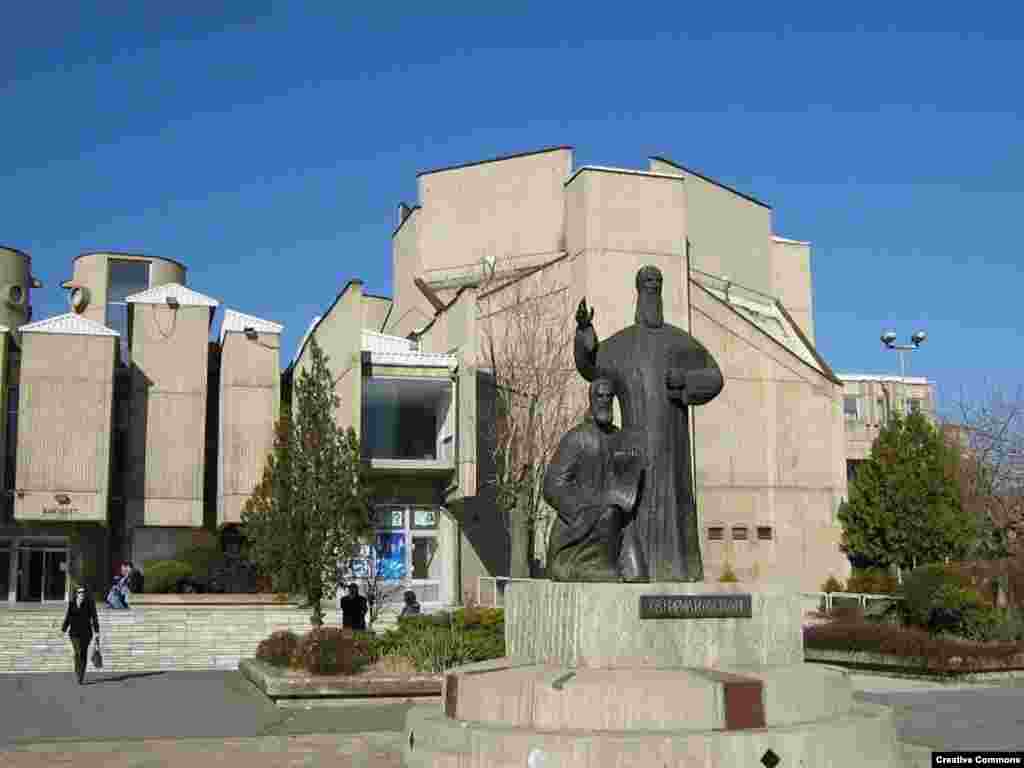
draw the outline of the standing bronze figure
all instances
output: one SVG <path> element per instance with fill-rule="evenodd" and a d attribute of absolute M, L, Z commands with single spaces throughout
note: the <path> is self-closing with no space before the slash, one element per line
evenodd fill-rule
<path fill-rule="evenodd" d="M 627 523 L 623 533 L 619 559 L 619 573 L 625 581 L 702 581 L 703 575 L 691 463 L 689 407 L 707 403 L 717 396 L 725 384 L 720 369 L 708 350 L 684 330 L 663 322 L 662 275 L 657 267 L 645 266 L 636 275 L 637 306 L 635 323 L 600 343 L 593 326 L 594 309 L 588 309 L 585 298 L 578 304 L 574 350 L 577 369 L 588 382 L 603 377 L 611 381 L 620 404 L 624 432 L 633 436 L 634 446 L 642 454 L 643 486 L 633 519 Z"/>

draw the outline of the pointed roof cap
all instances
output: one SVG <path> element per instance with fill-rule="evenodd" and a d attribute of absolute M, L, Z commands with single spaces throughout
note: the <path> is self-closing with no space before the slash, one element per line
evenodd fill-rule
<path fill-rule="evenodd" d="M 97 322 L 73 313 L 67 313 L 58 316 L 21 326 L 19 330 L 23 333 L 39 333 L 77 335 L 120 337 L 119 333 Z"/>
<path fill-rule="evenodd" d="M 244 332 L 246 328 L 251 328 L 258 332 L 265 333 L 282 333 L 283 325 L 242 313 L 232 309 L 225 309 L 220 336 L 220 343 L 223 345 L 227 332 Z"/>
<path fill-rule="evenodd" d="M 207 306 L 215 309 L 220 304 L 217 300 L 192 290 L 180 284 L 174 283 L 167 283 L 126 297 L 125 303 L 156 304 L 165 304 L 168 298 L 175 298 L 180 306 Z"/>

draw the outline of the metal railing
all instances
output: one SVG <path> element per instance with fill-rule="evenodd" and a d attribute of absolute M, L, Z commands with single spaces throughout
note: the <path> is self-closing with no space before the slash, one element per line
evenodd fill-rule
<path fill-rule="evenodd" d="M 800 595 L 804 597 L 824 598 L 824 607 L 826 612 L 831 612 L 833 608 L 833 600 L 835 597 L 844 598 L 856 598 L 861 608 L 866 611 L 868 600 L 878 600 L 899 601 L 904 599 L 902 596 L 894 595 L 838 592 L 804 592 Z"/>
<path fill-rule="evenodd" d="M 820 599 L 824 597 L 824 609 L 828 612 L 832 612 L 834 598 L 847 599 L 856 599 L 861 608 L 866 610 L 868 601 L 873 600 L 900 601 L 904 599 L 901 595 L 836 592 L 801 592 L 801 597 Z M 477 605 L 483 606 L 483 582 L 493 583 L 491 607 L 502 607 L 504 594 L 506 585 L 510 582 L 521 582 L 538 581 L 538 579 L 526 578 L 504 577 L 478 576 L 477 582 L 476 599 Z"/>
<path fill-rule="evenodd" d="M 494 586 L 493 591 L 493 600 L 490 607 L 503 607 L 503 600 L 499 605 L 499 596 L 503 598 L 505 590 L 505 585 L 510 582 L 521 582 L 538 581 L 538 579 L 526 578 L 504 577 L 478 576 L 477 585 L 476 601 L 478 606 L 484 606 L 482 598 L 483 586 L 484 581 L 493 582 Z"/>

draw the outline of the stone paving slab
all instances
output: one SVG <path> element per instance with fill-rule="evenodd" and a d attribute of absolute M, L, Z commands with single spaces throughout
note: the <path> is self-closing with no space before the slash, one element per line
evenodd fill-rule
<path fill-rule="evenodd" d="M 211 739 L 165 739 L 105 741 L 66 741 L 24 745 L 12 750 L 0 750 L 0 768 L 41 768 L 45 766 L 73 766 L 77 768 L 135 768 L 186 765 L 190 768 L 217 766 L 221 768 L 273 768 L 329 765 L 335 768 L 401 768 L 401 734 L 396 731 L 357 735 L 309 735 Z"/>

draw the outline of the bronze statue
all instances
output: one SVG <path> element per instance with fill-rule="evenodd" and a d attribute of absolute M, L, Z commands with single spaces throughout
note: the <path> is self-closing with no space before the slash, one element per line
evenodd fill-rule
<path fill-rule="evenodd" d="M 636 275 L 637 304 L 636 323 L 599 343 L 592 324 L 594 313 L 582 299 L 576 314 L 577 327 L 574 350 L 577 368 L 585 380 L 610 379 L 620 403 L 624 431 L 634 436 L 633 445 L 643 453 L 643 489 L 636 507 L 635 518 L 625 525 L 620 549 L 619 572 L 625 581 L 701 581 L 703 576 L 693 485 L 688 407 L 707 403 L 719 394 L 725 384 L 718 366 L 708 350 L 686 332 L 663 321 L 662 274 L 657 267 L 645 266 Z"/>
<path fill-rule="evenodd" d="M 640 492 L 642 467 L 638 453 L 629 449 L 627 433 L 621 433 L 612 423 L 613 386 L 611 380 L 597 378 L 590 385 L 590 407 L 585 421 L 564 435 L 546 471 L 544 482 L 544 498 L 558 513 L 551 532 L 548 549 L 548 575 L 555 581 L 619 581 L 619 549 L 623 525 L 632 514 Z"/>

